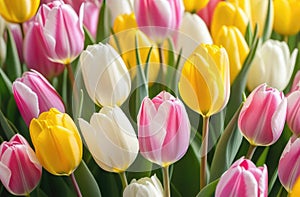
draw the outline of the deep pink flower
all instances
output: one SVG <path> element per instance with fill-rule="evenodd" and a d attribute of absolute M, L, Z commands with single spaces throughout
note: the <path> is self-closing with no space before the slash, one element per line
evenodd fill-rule
<path fill-rule="evenodd" d="M 221 177 L 216 188 L 215 196 L 218 197 L 229 197 L 227 196 L 234 197 L 267 197 L 268 193 L 268 175 L 267 166 L 265 165 L 261 167 L 256 167 L 254 163 L 251 160 L 245 159 L 242 157 L 234 163 L 232 165 Z"/>
<path fill-rule="evenodd" d="M 50 110 L 50 108 L 56 108 L 61 112 L 65 112 L 64 105 L 60 97 L 56 91 L 46 79 L 39 73 L 33 70 L 25 72 L 22 77 L 15 80 L 12 87 L 13 91 L 14 98 L 16 102 L 18 108 L 26 124 L 29 125 L 31 120 L 38 117 L 40 113 Z"/>
<path fill-rule="evenodd" d="M 270 145 L 276 142 L 280 136 L 283 130 L 286 118 L 287 102 L 282 92 L 279 92 L 276 88 L 269 87 L 265 84 L 261 84 L 255 89 L 251 93 L 248 97 L 244 104 L 243 108 L 241 110 L 238 121 L 238 125 L 244 137 L 248 140 L 250 144 L 257 146 L 265 146 Z"/>
<path fill-rule="evenodd" d="M 210 0 L 208 4 L 203 9 L 199 10 L 197 14 L 203 19 L 209 29 L 210 29 L 210 25 L 211 25 L 212 18 L 216 5 L 221 1 L 223 0 Z"/>
<path fill-rule="evenodd" d="M 137 23 L 139 27 L 143 32 L 156 42 L 160 43 L 162 42 L 173 33 L 173 31 L 178 29 L 181 22 L 184 11 L 184 6 L 182 0 L 136 0 L 135 3 L 135 12 Z"/>
<path fill-rule="evenodd" d="M 291 137 L 282 153 L 278 166 L 278 176 L 280 181 L 287 191 L 290 192 L 292 189 L 297 179 L 300 175 L 300 139 L 295 136 L 294 136 L 292 137 Z"/>
<path fill-rule="evenodd" d="M 286 116 L 288 126 L 295 135 L 298 136 L 300 135 L 300 96 L 300 91 L 298 90 L 296 90 L 292 92 L 287 96 L 287 118 Z"/>
<path fill-rule="evenodd" d="M 180 100 L 174 97 L 169 92 L 162 92 L 152 99 L 152 100 L 147 97 L 143 99 L 141 107 L 138 116 L 138 137 L 141 154 L 147 159 L 164 167 L 169 165 L 179 160 L 186 152 L 189 145 L 190 133 L 190 125 L 187 113 L 184 106 Z"/>
<path fill-rule="evenodd" d="M 9 142 L 3 142 L 0 147 L 0 179 L 2 183 L 9 192 L 15 195 L 28 195 L 38 184 L 41 178 L 42 172 L 42 167 L 38 161 L 34 152 L 28 143 L 25 138 L 18 134 L 15 134 Z"/>
<path fill-rule="evenodd" d="M 296 74 L 293 81 L 291 88 L 290 93 L 297 90 L 300 90 L 300 69 Z"/>

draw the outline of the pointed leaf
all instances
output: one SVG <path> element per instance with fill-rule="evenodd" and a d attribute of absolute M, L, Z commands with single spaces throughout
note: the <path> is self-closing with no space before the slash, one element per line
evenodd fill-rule
<path fill-rule="evenodd" d="M 111 26 L 110 24 L 111 20 L 110 11 L 108 7 L 107 6 L 106 0 L 103 0 L 103 2 L 100 10 L 98 23 L 96 39 L 96 43 L 101 42 L 105 43 L 109 41 L 108 40 L 107 38 L 110 36 Z"/>
<path fill-rule="evenodd" d="M 205 186 L 199 193 L 196 197 L 213 197 L 218 183 L 219 181 L 219 179 L 218 179 L 214 181 Z"/>

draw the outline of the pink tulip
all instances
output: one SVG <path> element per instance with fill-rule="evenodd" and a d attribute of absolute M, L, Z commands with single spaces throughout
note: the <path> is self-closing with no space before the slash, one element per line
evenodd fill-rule
<path fill-rule="evenodd" d="M 14 98 L 16 102 L 18 108 L 26 124 L 29 125 L 31 120 L 38 117 L 40 113 L 50 110 L 50 108 L 57 108 L 61 112 L 65 112 L 64 105 L 59 95 L 47 80 L 39 73 L 37 71 L 31 70 L 32 71 L 25 72 L 22 77 L 15 80 L 12 87 L 13 91 Z"/>
<path fill-rule="evenodd" d="M 84 10 L 83 23 L 85 26 L 89 31 L 93 37 L 94 38 L 96 38 L 96 34 L 97 32 L 99 15 L 101 4 L 97 1 L 87 1 L 84 5 Z"/>
<path fill-rule="evenodd" d="M 151 100 L 147 97 L 143 99 L 141 107 L 138 116 L 138 137 L 141 154 L 147 159 L 163 167 L 165 167 L 179 160 L 186 152 L 189 145 L 190 133 L 190 125 L 187 113 L 181 101 L 173 96 L 169 93 L 163 91 Z"/>
<path fill-rule="evenodd" d="M 12 33 L 16 46 L 20 62 L 23 62 L 24 61 L 23 54 L 23 49 L 22 51 L 23 45 L 23 37 L 22 32 L 20 26 L 20 24 L 10 23 L 8 25 Z"/>
<path fill-rule="evenodd" d="M 278 176 L 280 181 L 287 191 L 290 192 L 292 189 L 297 179 L 300 175 L 300 139 L 295 136 L 294 136 L 292 137 L 291 137 L 282 153 L 278 166 Z"/>
<path fill-rule="evenodd" d="M 221 177 L 216 188 L 215 196 L 218 197 L 229 197 L 227 196 L 234 197 L 267 197 L 268 193 L 268 175 L 267 166 L 265 165 L 261 167 L 256 167 L 254 163 L 250 160 L 245 159 L 242 157 L 234 163 L 232 165 Z"/>
<path fill-rule="evenodd" d="M 300 135 L 300 118 L 299 120 L 300 112 L 300 91 L 298 90 L 290 93 L 287 97 L 287 118 L 286 116 L 288 126 L 295 135 L 298 136 Z"/>
<path fill-rule="evenodd" d="M 210 0 L 208 4 L 202 9 L 198 11 L 198 15 L 203 19 L 209 29 L 210 29 L 210 25 L 211 25 L 212 18 L 215 8 L 220 1 L 223 1 L 221 0 Z"/>
<path fill-rule="evenodd" d="M 47 43 L 48 57 L 51 61 L 64 64 L 69 64 L 80 54 L 83 49 L 84 45 L 84 34 L 82 25 L 83 15 L 83 7 L 80 8 L 79 17 L 71 6 L 60 1 L 54 1 L 47 4 L 42 4 L 40 7 L 35 19 L 36 22 L 40 23 L 45 39 Z"/>
<path fill-rule="evenodd" d="M 239 116 L 238 123 L 240 130 L 249 143 L 255 146 L 267 146 L 272 144 L 276 142 L 280 136 L 283 130 L 286 118 L 287 102 L 282 92 L 279 92 L 276 88 L 269 87 L 265 84 L 261 84 L 255 89 L 251 93 L 246 100 L 242 109 Z"/>
<path fill-rule="evenodd" d="M 182 0 L 155 0 L 157 1 L 149 0 L 135 0 L 135 12 L 137 23 L 139 27 L 142 31 L 152 39 L 158 43 L 162 42 L 171 35 L 173 30 L 174 31 L 179 28 L 184 11 L 184 6 Z"/>
<path fill-rule="evenodd" d="M 38 161 L 34 152 L 28 143 L 25 138 L 18 134 L 15 134 L 9 142 L 4 141 L 0 147 L 0 179 L 5 188 L 11 193 L 15 195 L 28 195 L 38 184 L 41 178 L 42 172 L 42 167 Z"/>
<path fill-rule="evenodd" d="M 290 92 L 290 93 L 297 90 L 300 90 L 300 69 L 296 74 L 294 78 Z"/>

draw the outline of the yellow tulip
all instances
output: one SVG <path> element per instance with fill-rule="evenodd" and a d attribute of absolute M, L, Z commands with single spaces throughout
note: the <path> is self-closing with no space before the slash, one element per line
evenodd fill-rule
<path fill-rule="evenodd" d="M 6 20 L 13 23 L 22 23 L 28 20 L 35 15 L 40 4 L 40 0 L 1 0 L 0 3 L 0 15 Z"/>
<path fill-rule="evenodd" d="M 59 112 L 56 108 L 51 108 L 50 110 L 41 114 L 38 118 L 32 120 L 29 127 L 31 139 L 35 149 L 37 157 L 41 164 L 46 170 L 52 174 L 57 175 L 70 175 L 77 167 L 81 161 L 82 157 L 82 142 L 79 133 L 75 124 L 71 118 L 68 114 Z"/>
<path fill-rule="evenodd" d="M 296 178 L 296 181 L 293 187 L 291 193 L 290 191 L 289 197 L 296 197 L 300 196 L 300 176 L 297 180 Z"/>
<path fill-rule="evenodd" d="M 199 10 L 203 8 L 208 4 L 209 0 L 183 0 L 184 6 L 186 11 L 189 12 L 195 13 L 199 11 Z"/>
<path fill-rule="evenodd" d="M 274 0 L 274 20 L 273 29 L 278 33 L 284 35 L 293 35 L 299 32 L 300 28 L 300 22 L 299 24 L 300 14 L 300 1 L 298 0 Z"/>
<path fill-rule="evenodd" d="M 249 22 L 249 20 L 247 16 L 243 10 L 239 7 L 236 5 L 229 2 L 221 1 L 216 7 L 213 16 L 211 26 L 211 34 L 213 38 L 214 39 L 215 39 L 219 31 L 222 27 L 223 25 L 232 26 L 230 25 L 235 26 L 240 30 L 243 35 L 245 35 L 246 29 Z"/>
<path fill-rule="evenodd" d="M 245 60 L 249 52 L 249 48 L 243 36 L 239 30 L 239 29 L 233 26 L 222 26 L 222 27 L 218 33 L 216 38 L 215 40 L 215 44 L 220 45 L 222 45 L 226 50 L 228 54 L 230 66 L 230 83 L 232 84 L 240 71 Z"/>
<path fill-rule="evenodd" d="M 179 91 L 181 96 L 183 100 L 191 109 L 200 114 L 204 117 L 208 117 L 222 110 L 228 102 L 230 91 L 229 66 L 229 61 L 227 53 L 225 49 L 216 45 L 204 44 L 200 44 L 195 50 L 185 63 L 182 70 L 181 76 L 179 82 Z"/>

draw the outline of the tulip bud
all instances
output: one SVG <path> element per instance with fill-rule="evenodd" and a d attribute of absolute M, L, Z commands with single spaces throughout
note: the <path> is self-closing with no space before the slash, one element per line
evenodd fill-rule
<path fill-rule="evenodd" d="M 289 193 L 289 197 L 298 197 L 300 194 L 300 176 L 299 176 L 296 181 L 293 187 L 291 192 Z"/>
<path fill-rule="evenodd" d="M 232 165 L 221 177 L 216 188 L 215 195 L 217 197 L 225 197 L 229 196 L 236 197 L 267 197 L 268 193 L 268 175 L 267 166 L 265 165 L 261 167 L 256 167 L 254 163 L 251 160 L 245 159 L 242 157 L 234 163 Z"/>
<path fill-rule="evenodd" d="M 271 145 L 277 141 L 281 134 L 283 130 L 286 118 L 287 102 L 282 92 L 279 92 L 276 88 L 269 87 L 268 88 L 266 84 L 262 84 L 253 90 L 246 100 L 240 113 L 238 120 L 238 125 L 240 130 L 242 134 L 248 141 L 251 145 L 258 146 L 267 146 Z"/>
<path fill-rule="evenodd" d="M 294 134 L 295 135 L 299 137 L 300 133 L 300 118 L 299 120 L 300 112 L 300 91 L 298 90 L 291 93 L 287 96 L 287 118 L 286 116 L 288 126 Z"/>
<path fill-rule="evenodd" d="M 133 11 L 133 0 L 110 0 L 106 1 L 106 2 L 108 9 L 109 7 L 111 18 L 111 25 L 113 25 L 117 17 L 124 14 L 131 14 Z"/>
<path fill-rule="evenodd" d="M 297 90 L 300 90 L 300 69 L 299 72 L 298 70 L 296 74 L 295 74 L 293 82 L 289 93 L 291 93 Z"/>
<path fill-rule="evenodd" d="M 40 0 L 3 0 L 1 1 L 0 2 L 0 15 L 6 20 L 13 23 L 22 23 L 28 20 L 34 16 L 35 15 L 40 4 Z"/>
<path fill-rule="evenodd" d="M 77 167 L 80 163 L 82 158 L 82 142 L 79 133 L 75 124 L 71 118 L 68 114 L 59 112 L 56 108 L 52 108 L 48 111 L 43 113 L 36 119 L 34 118 L 31 122 L 29 127 L 31 139 L 35 149 L 37 158 L 45 169 L 52 174 L 61 176 L 64 175 L 70 175 Z"/>
<path fill-rule="evenodd" d="M 47 111 L 53 107 L 58 109 L 59 111 L 64 112 L 65 110 L 64 105 L 60 97 L 56 91 L 48 81 L 39 73 L 33 70 L 25 72 L 22 77 L 15 80 L 12 86 L 14 98 L 16 102 L 18 108 L 26 124 L 29 125 L 31 120 L 38 117 L 40 113 Z"/>
<path fill-rule="evenodd" d="M 116 105 L 120 106 L 127 98 L 130 92 L 131 86 L 131 81 L 129 73 L 124 62 L 117 52 L 113 49 L 111 45 L 99 43 L 100 44 L 89 45 L 85 51 L 83 51 L 80 57 L 80 64 L 85 85 L 85 86 L 90 97 L 96 104 L 104 106 L 112 106 Z"/>
<path fill-rule="evenodd" d="M 293 72 L 298 52 L 298 49 L 294 49 L 291 55 L 290 54 L 288 46 L 286 42 L 282 42 L 274 40 L 267 40 L 262 46 L 257 49 L 256 53 L 251 66 L 248 73 L 247 83 L 247 87 L 252 90 L 262 83 L 266 83 L 271 86 L 278 89 L 279 91 L 283 91 L 286 87 L 289 82 Z"/>
<path fill-rule="evenodd" d="M 204 116 L 208 117 L 221 111 L 226 105 L 229 99 L 230 89 L 229 64 L 228 56 L 225 48 L 217 46 L 218 45 L 200 44 L 195 50 L 185 63 L 183 67 L 181 76 L 179 82 L 179 91 L 181 96 L 183 100 L 191 109 L 200 114 L 204 117 Z"/>
<path fill-rule="evenodd" d="M 125 188 L 123 193 L 123 197 L 131 197 L 135 196 L 152 197 L 152 196 L 159 197 L 163 197 L 164 195 L 163 189 L 161 184 L 160 181 L 155 174 L 154 175 L 149 178 L 150 177 L 145 177 L 138 180 L 133 179 L 129 185 Z"/>
<path fill-rule="evenodd" d="M 36 157 L 34 152 L 24 137 L 23 138 L 20 134 L 16 134 L 11 138 L 9 142 L 4 141 L 0 147 L 0 179 L 2 183 L 7 190 L 14 195 L 20 195 L 27 196 L 38 184 L 41 178 L 42 172 L 42 167 L 38 161 Z"/>
<path fill-rule="evenodd" d="M 184 6 L 186 11 L 189 12 L 196 13 L 198 11 L 202 8 L 206 6 L 209 1 L 210 0 L 200 0 L 202 1 L 196 0 L 183 0 Z"/>
<path fill-rule="evenodd" d="M 281 155 L 281 157 L 278 164 L 278 177 L 281 183 L 288 192 L 290 192 L 294 185 L 297 179 L 300 175 L 300 151 L 299 153 L 300 145 L 300 139 L 295 136 L 292 136 L 288 142 Z"/>
<path fill-rule="evenodd" d="M 208 4 L 197 13 L 203 20 L 206 24 L 209 29 L 210 29 L 211 25 L 212 18 L 216 7 L 219 2 L 223 0 L 209 0 Z"/>
<path fill-rule="evenodd" d="M 219 31 L 215 39 L 215 44 L 223 46 L 226 50 L 228 54 L 230 66 L 230 83 L 232 84 L 242 68 L 244 62 L 249 52 L 249 48 L 243 36 L 239 30 L 239 29 L 234 26 L 222 26 L 222 27 Z"/>
<path fill-rule="evenodd" d="M 213 38 L 214 39 L 215 39 L 219 31 L 222 27 L 223 25 L 230 26 L 235 26 L 241 31 L 242 35 L 245 35 L 246 30 L 249 20 L 245 12 L 239 7 L 229 2 L 228 2 L 223 1 L 218 3 L 213 15 L 211 26 L 211 34 Z"/>
<path fill-rule="evenodd" d="M 170 36 L 171 36 L 173 32 L 179 28 L 181 21 L 182 16 L 184 12 L 184 6 L 181 0 L 160 0 L 156 1 L 150 0 L 135 0 L 135 14 L 137 19 L 137 23 L 139 27 L 143 32 L 157 43 L 161 43 Z"/>
<path fill-rule="evenodd" d="M 103 169 L 110 172 L 114 172 L 118 173 L 123 172 L 134 162 L 139 150 L 138 140 L 136 136 L 135 132 L 131 124 L 126 116 L 122 110 L 118 106 L 110 107 L 104 106 L 99 113 L 94 113 L 91 118 L 89 123 L 84 120 L 80 118 L 79 121 L 79 125 L 89 150 L 97 164 Z"/>
<path fill-rule="evenodd" d="M 288 36 L 289 35 L 293 35 L 299 32 L 300 28 L 299 17 L 300 19 L 300 2 L 297 0 L 274 0 L 274 21 L 273 28 L 277 33 Z"/>
<path fill-rule="evenodd" d="M 187 113 L 183 104 L 180 100 L 174 97 L 169 92 L 162 92 L 152 99 L 152 100 L 147 97 L 143 99 L 137 118 L 138 124 L 138 137 L 141 154 L 147 159 L 163 167 L 166 167 L 182 158 L 188 149 L 190 136 L 190 125 Z"/>

